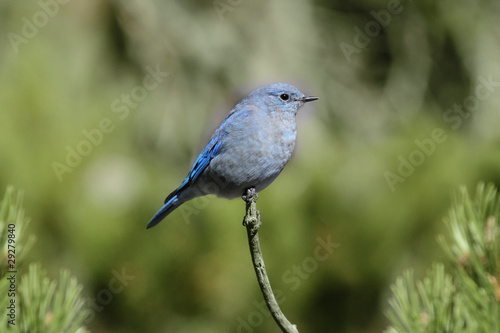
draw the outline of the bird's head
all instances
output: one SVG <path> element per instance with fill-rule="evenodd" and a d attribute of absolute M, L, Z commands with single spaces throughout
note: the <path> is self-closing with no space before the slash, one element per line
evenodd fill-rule
<path fill-rule="evenodd" d="M 295 115 L 299 109 L 305 103 L 319 99 L 316 97 L 305 95 L 292 85 L 280 83 L 275 83 L 258 89 L 250 94 L 247 99 L 249 103 L 266 106 L 269 112 L 284 112 L 291 113 Z"/>

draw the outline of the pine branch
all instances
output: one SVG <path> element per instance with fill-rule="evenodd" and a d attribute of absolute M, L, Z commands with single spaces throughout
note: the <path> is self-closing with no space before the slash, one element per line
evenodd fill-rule
<path fill-rule="evenodd" d="M 438 240 L 449 257 L 452 267 L 450 275 L 445 273 L 443 264 L 435 264 L 433 268 L 422 281 L 415 282 L 411 271 L 405 273 L 403 277 L 398 279 L 392 288 L 394 295 L 389 302 L 390 310 L 386 313 L 393 325 L 386 331 L 393 332 L 500 332 L 500 277 L 499 273 L 500 257 L 500 231 L 498 224 L 500 217 L 500 199 L 493 185 L 486 186 L 482 183 L 477 186 L 475 198 L 470 197 L 465 187 L 461 187 L 455 199 L 446 224 L 450 233 L 450 239 L 440 236 Z"/>
<path fill-rule="evenodd" d="M 86 332 L 81 326 L 86 314 L 83 309 L 85 303 L 80 297 L 82 286 L 77 283 L 76 279 L 70 276 L 69 272 L 65 270 L 61 270 L 58 282 L 49 279 L 46 272 L 43 271 L 40 264 L 32 264 L 29 268 L 29 272 L 22 276 L 19 287 L 20 305 L 21 303 L 20 316 L 20 326 L 21 332 Z"/>
<path fill-rule="evenodd" d="M 86 331 L 82 324 L 86 314 L 83 310 L 84 302 L 80 296 L 82 288 L 67 270 L 61 270 L 58 282 L 51 280 L 38 264 L 31 264 L 27 273 L 23 272 L 25 253 L 34 244 L 35 236 L 26 237 L 27 220 L 22 207 L 22 192 L 15 193 L 13 187 L 8 187 L 5 195 L 0 204 L 0 246 L 2 253 L 0 264 L 0 317 L 4 319 L 0 323 L 0 331 L 18 332 L 63 333 L 82 333 Z"/>
<path fill-rule="evenodd" d="M 271 287 L 267 274 L 262 254 L 260 247 L 260 243 L 258 235 L 258 230 L 261 225 L 260 214 L 256 207 L 256 201 L 258 196 L 254 188 L 250 188 L 242 198 L 246 203 L 246 214 L 244 218 L 243 224 L 246 228 L 253 265 L 256 273 L 259 286 L 262 292 L 267 306 L 273 318 L 280 328 L 285 333 L 299 333 L 295 325 L 291 324 L 282 312 L 277 302 Z"/>
<path fill-rule="evenodd" d="M 24 210 L 22 206 L 23 202 L 23 193 L 19 190 L 16 195 L 13 186 L 8 186 L 5 195 L 0 204 L 0 247 L 2 250 L 2 255 L 0 261 L 0 278 L 4 277 L 8 268 L 9 250 L 8 252 L 9 238 L 9 229 L 12 230 L 8 225 L 15 225 L 14 237 L 13 241 L 10 241 L 10 244 L 15 247 L 15 259 L 17 263 L 22 263 L 25 255 L 33 245 L 36 239 L 34 235 L 27 236 L 25 232 L 30 220 L 26 218 Z"/>

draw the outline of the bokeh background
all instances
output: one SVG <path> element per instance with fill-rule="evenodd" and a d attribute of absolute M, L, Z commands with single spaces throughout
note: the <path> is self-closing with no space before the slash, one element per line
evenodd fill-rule
<path fill-rule="evenodd" d="M 272 285 L 280 292 L 284 314 L 304 332 L 381 332 L 388 324 L 384 315 L 392 281 L 409 267 L 419 275 L 444 256 L 435 238 L 446 231 L 442 225 L 455 189 L 463 183 L 473 189 L 479 180 L 500 185 L 500 10 L 498 1 L 442 0 L 265 1 L 55 0 L 28 1 L 0 0 L 0 189 L 10 184 L 25 191 L 25 205 L 37 243 L 24 261 L 40 261 L 54 278 L 63 266 L 79 279 L 90 310 L 86 327 L 94 332 L 277 332 L 277 328 L 265 310 L 250 260 L 245 230 L 241 225 L 245 207 L 241 200 L 228 201 L 211 197 L 188 204 L 152 230 L 145 231 L 146 223 L 162 204 L 163 198 L 179 185 L 201 148 L 224 116 L 239 99 L 261 85 L 273 82 L 289 82 L 321 100 L 303 108 L 298 117 L 298 145 L 293 158 L 280 177 L 260 195 L 258 205 L 262 215 L 261 242 Z"/>

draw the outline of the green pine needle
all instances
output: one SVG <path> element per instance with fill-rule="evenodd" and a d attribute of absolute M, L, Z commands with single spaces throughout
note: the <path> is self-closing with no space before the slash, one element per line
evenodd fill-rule
<path fill-rule="evenodd" d="M 28 221 L 25 217 L 22 205 L 22 192 L 15 193 L 14 187 L 8 187 L 5 195 L 0 204 L 0 247 L 1 251 L 0 268 L 0 315 L 3 319 L 0 323 L 0 331 L 29 333 L 27 332 L 52 333 L 82 333 L 86 332 L 82 324 L 86 314 L 83 310 L 85 303 L 80 296 L 82 288 L 67 270 L 61 270 L 58 281 L 51 280 L 39 264 L 31 264 L 25 274 L 24 256 L 36 240 L 34 236 L 27 237 L 26 232 Z M 11 300 L 15 300 L 15 325 L 9 324 L 9 310 L 6 305 L 11 304 Z M 10 276 L 14 276 L 14 288 L 9 280 Z M 8 256 L 14 252 L 14 258 Z"/>
<path fill-rule="evenodd" d="M 435 264 L 422 281 L 415 282 L 412 271 L 405 272 L 392 287 L 393 296 L 389 301 L 389 309 L 386 314 L 392 325 L 386 332 L 486 332 L 500 332 L 500 279 L 498 267 L 500 263 L 500 242 L 498 222 L 500 217 L 500 199 L 494 186 L 480 183 L 477 188 L 474 199 L 470 197 L 465 187 L 459 189 L 448 218 L 445 222 L 450 233 L 449 240 L 440 235 L 438 241 L 449 256 L 453 268 L 450 274 L 445 273 L 444 264 Z"/>
<path fill-rule="evenodd" d="M 28 274 L 24 275 L 19 286 L 19 293 L 21 298 L 20 321 L 21 331 L 24 332 L 73 332 L 82 331 L 81 324 L 85 318 L 85 312 L 83 311 L 84 302 L 80 297 L 82 286 L 78 284 L 75 278 L 70 277 L 69 271 L 61 270 L 58 282 L 49 279 L 46 273 L 38 263 L 30 265 Z"/>

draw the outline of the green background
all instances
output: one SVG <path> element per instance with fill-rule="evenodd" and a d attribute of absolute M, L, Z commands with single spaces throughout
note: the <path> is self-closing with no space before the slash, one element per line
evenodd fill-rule
<path fill-rule="evenodd" d="M 245 229 L 241 225 L 245 203 L 208 197 L 189 203 L 152 230 L 145 231 L 146 223 L 184 178 L 193 161 L 220 121 L 239 99 L 258 87 L 271 82 L 288 82 L 321 99 L 303 108 L 298 116 L 298 144 L 293 158 L 279 178 L 259 196 L 263 225 L 260 231 L 263 253 L 273 287 L 281 292 L 283 313 L 303 332 L 379 332 L 388 325 L 384 315 L 391 282 L 406 268 L 413 268 L 420 276 L 432 262 L 445 257 L 435 238 L 445 231 L 442 221 L 449 207 L 453 191 L 462 183 L 473 189 L 479 180 L 500 185 L 500 7 L 497 1 L 283 1 L 218 0 L 214 1 L 67 0 L 24 1 L 0 0 L 0 189 L 10 184 L 25 190 L 25 207 L 31 219 L 30 230 L 38 239 L 25 261 L 40 261 L 53 278 L 63 266 L 79 279 L 92 312 L 85 326 L 96 332 L 277 332 L 275 324 L 261 308 L 262 299 L 249 256 Z M 149 90 L 143 87 L 151 70 L 162 71 L 158 85 Z M 334 245 L 330 254 L 317 247 L 328 238 Z"/>

